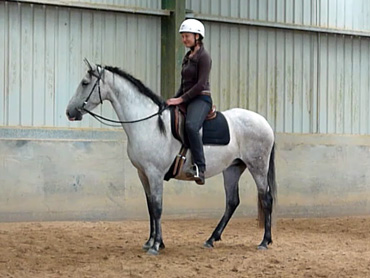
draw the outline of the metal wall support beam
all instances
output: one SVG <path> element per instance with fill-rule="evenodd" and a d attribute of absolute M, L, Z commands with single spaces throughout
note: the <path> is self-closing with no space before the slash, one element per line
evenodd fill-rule
<path fill-rule="evenodd" d="M 106 11 L 137 14 L 149 15 L 158 16 L 169 16 L 170 12 L 169 11 L 152 9 L 143 8 L 135 7 L 128 7 L 121 5 L 113 5 L 94 3 L 65 1 L 61 0 L 18 0 L 14 1 L 8 1 L 11 2 L 25 3 L 34 4 L 47 5 L 72 8 L 87 9 Z M 8 2 L 5 0 L 0 0 L 1 1 Z"/>
<path fill-rule="evenodd" d="M 171 10 L 171 13 L 169 17 L 162 17 L 161 40 L 161 95 L 166 99 L 173 96 L 180 85 L 181 79 L 180 75 L 182 60 L 184 53 L 184 47 L 179 38 L 178 29 L 181 23 L 185 18 L 185 10 L 186 0 L 162 0 L 162 9 Z"/>
<path fill-rule="evenodd" d="M 189 11 L 186 15 L 187 18 L 195 18 L 204 21 L 233 24 L 242 25 L 246 25 L 258 27 L 262 27 L 280 29 L 294 30 L 299 31 L 318 33 L 334 34 L 341 35 L 351 36 L 366 37 L 370 37 L 370 32 L 361 31 L 330 28 L 319 27 L 315 26 L 309 26 L 283 23 L 279 23 L 264 21 L 251 20 L 239 18 L 226 17 L 211 15 L 196 13 L 191 12 L 193 11 Z"/>

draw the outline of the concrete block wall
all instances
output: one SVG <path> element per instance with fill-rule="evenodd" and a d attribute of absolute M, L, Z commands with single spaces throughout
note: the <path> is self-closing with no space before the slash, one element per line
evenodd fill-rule
<path fill-rule="evenodd" d="M 131 164 L 126 153 L 126 138 L 123 131 L 106 131 L 46 129 L 22 129 L 2 128 L 0 140 L 0 221 L 83 220 L 148 219 L 145 196 L 135 169 Z M 276 134 L 276 171 L 278 186 L 278 201 L 276 209 L 277 216 L 310 217 L 324 216 L 357 215 L 370 213 L 370 136 Z M 199 186 L 192 182 L 171 181 L 164 184 L 164 217 L 178 218 L 201 217 L 221 217 L 225 204 L 222 174 L 207 180 L 206 186 Z M 236 213 L 237 216 L 255 217 L 257 213 L 257 190 L 247 170 L 240 181 L 241 204 Z"/>

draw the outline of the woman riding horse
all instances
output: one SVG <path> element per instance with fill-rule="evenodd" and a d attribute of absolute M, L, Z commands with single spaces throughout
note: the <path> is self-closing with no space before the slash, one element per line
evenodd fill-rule
<path fill-rule="evenodd" d="M 212 101 L 210 91 L 209 77 L 212 63 L 211 59 L 208 53 L 205 49 L 202 41 L 205 34 L 205 30 L 204 26 L 200 21 L 193 19 L 187 19 L 181 25 L 179 31 L 182 37 L 182 41 L 185 46 L 190 49 L 186 54 L 182 62 L 181 81 L 180 87 L 174 98 L 166 100 L 167 105 L 174 105 L 185 104 L 187 112 L 185 126 L 187 134 L 189 140 L 190 148 L 194 164 L 194 178 L 197 184 L 203 185 L 205 182 L 204 172 L 206 171 L 206 166 L 203 148 L 203 143 L 199 131 L 202 126 L 204 121 L 212 106 Z"/>

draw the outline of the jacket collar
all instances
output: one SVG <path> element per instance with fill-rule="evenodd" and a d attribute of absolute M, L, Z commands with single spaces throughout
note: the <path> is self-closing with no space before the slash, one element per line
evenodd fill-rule
<path fill-rule="evenodd" d="M 194 60 L 198 60 L 198 58 L 202 53 L 204 51 L 204 47 L 205 46 L 201 45 L 198 51 L 197 51 L 193 57 L 189 57 L 191 53 L 191 50 L 189 50 L 186 54 L 184 58 L 184 60 L 189 60 L 187 59 Z"/>

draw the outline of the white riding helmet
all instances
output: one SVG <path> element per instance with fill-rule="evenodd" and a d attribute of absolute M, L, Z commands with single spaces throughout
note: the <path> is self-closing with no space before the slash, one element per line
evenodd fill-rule
<path fill-rule="evenodd" d="M 185 19 L 187 20 L 183 21 L 179 29 L 179 33 L 191 33 L 200 34 L 204 39 L 205 35 L 205 29 L 203 24 L 199 21 L 195 19 Z"/>

